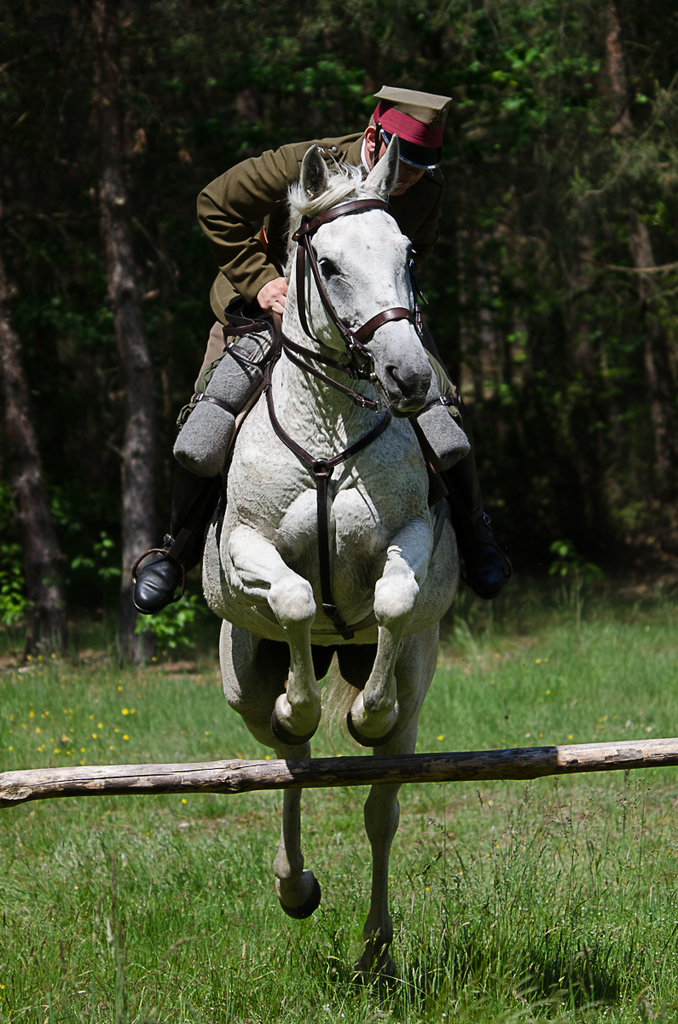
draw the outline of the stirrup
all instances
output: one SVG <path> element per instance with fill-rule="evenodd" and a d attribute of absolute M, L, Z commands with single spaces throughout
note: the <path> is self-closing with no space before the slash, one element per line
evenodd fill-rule
<path fill-rule="evenodd" d="M 152 548 L 143 553 L 134 563 L 131 570 L 131 578 L 134 586 L 137 582 L 137 570 L 141 562 L 147 557 L 155 553 L 162 554 L 170 561 L 179 566 L 182 574 L 181 589 L 178 595 L 173 597 L 165 607 L 172 603 L 178 602 L 184 596 L 186 585 L 186 569 L 182 562 L 170 557 L 168 548 Z"/>

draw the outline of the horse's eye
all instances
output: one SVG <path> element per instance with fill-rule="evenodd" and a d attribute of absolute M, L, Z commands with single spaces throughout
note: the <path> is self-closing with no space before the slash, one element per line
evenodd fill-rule
<path fill-rule="evenodd" d="M 339 273 L 337 266 L 329 259 L 324 258 L 319 261 L 319 265 L 322 275 L 326 280 Z"/>

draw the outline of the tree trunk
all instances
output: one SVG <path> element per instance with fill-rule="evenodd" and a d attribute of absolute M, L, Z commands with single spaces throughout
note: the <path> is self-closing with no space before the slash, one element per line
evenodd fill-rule
<path fill-rule="evenodd" d="M 677 429 L 675 406 L 675 389 L 671 370 L 668 341 L 659 310 L 653 307 L 656 287 L 652 274 L 638 273 L 638 288 L 644 325 L 644 360 L 650 400 L 651 414 L 654 430 L 657 468 L 667 497 L 675 496 L 678 464 Z M 634 266 L 638 269 L 655 267 L 655 262 L 649 232 L 646 225 L 639 217 L 636 210 L 632 208 L 629 214 L 629 243 Z"/>
<path fill-rule="evenodd" d="M 675 407 L 676 390 L 669 357 L 669 344 L 656 299 L 656 286 L 652 274 L 641 271 L 656 266 L 649 232 L 632 201 L 628 218 L 629 246 L 633 264 L 637 271 L 638 287 L 644 331 L 644 360 L 655 443 L 656 466 L 666 498 L 675 497 L 678 481 L 678 458 L 677 421 Z M 611 131 L 622 136 L 631 136 L 633 126 L 629 113 L 628 88 L 622 53 L 619 21 L 615 3 L 611 0 L 607 5 L 606 67 L 614 104 L 615 122 Z"/>
<path fill-rule="evenodd" d="M 131 234 L 128 197 L 123 174 L 123 144 L 117 21 L 117 0 L 94 0 L 92 7 L 92 31 L 95 62 L 94 68 L 95 86 L 94 104 L 98 119 L 100 162 L 99 190 L 102 238 L 105 246 L 108 282 L 108 298 L 112 307 L 121 374 L 126 398 L 124 439 L 122 450 L 122 576 L 119 624 L 119 653 L 121 660 L 143 661 L 152 651 L 153 638 L 149 635 L 135 636 L 136 613 L 131 600 L 130 568 L 138 556 L 153 545 L 155 526 L 154 503 L 154 473 L 156 438 L 155 405 L 152 365 L 141 307 L 141 296 Z"/>
<path fill-rule="evenodd" d="M 64 652 L 67 641 L 66 609 L 61 556 L 54 529 L 38 446 L 30 409 L 28 388 L 22 363 L 20 342 L 11 322 L 9 312 L 9 294 L 3 261 L 0 252 L 0 389 L 3 397 L 7 446 L 7 462 L 11 494 L 15 511 L 15 519 L 22 545 L 27 597 L 31 603 L 29 608 L 25 653 L 34 650 Z"/>
<path fill-rule="evenodd" d="M 629 111 L 627 84 L 621 41 L 621 34 L 617 10 L 614 1 L 610 0 L 607 5 L 606 66 L 615 119 L 611 130 L 616 133 L 624 133 L 632 127 Z"/>

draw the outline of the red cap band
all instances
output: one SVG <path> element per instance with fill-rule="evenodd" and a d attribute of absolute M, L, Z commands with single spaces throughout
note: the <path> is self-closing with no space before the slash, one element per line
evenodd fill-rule
<path fill-rule="evenodd" d="M 433 129 L 412 117 L 399 111 L 382 100 L 377 106 L 373 115 L 375 122 L 380 123 L 387 133 L 395 133 L 401 139 L 426 148 L 437 148 L 443 146 L 444 128 L 443 124 Z"/>

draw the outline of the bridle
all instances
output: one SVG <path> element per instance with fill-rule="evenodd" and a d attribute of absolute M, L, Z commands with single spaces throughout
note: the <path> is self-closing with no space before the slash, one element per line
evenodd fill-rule
<path fill-rule="evenodd" d="M 344 372 L 352 379 L 375 380 L 372 355 L 365 343 L 384 324 L 405 319 L 418 328 L 417 312 L 401 306 L 388 308 L 379 312 L 354 331 L 340 318 L 326 290 L 312 245 L 312 238 L 320 227 L 341 217 L 374 209 L 381 210 L 392 216 L 387 202 L 375 199 L 365 199 L 346 202 L 312 218 L 304 216 L 299 227 L 292 236 L 292 240 L 297 242 L 295 265 L 298 315 L 301 326 L 307 337 L 318 342 L 309 328 L 305 295 L 306 263 L 310 269 L 322 304 L 340 334 L 348 356 L 348 363 L 343 363 L 323 356 L 297 345 L 283 336 L 282 343 L 287 356 L 295 363 L 314 375 L 337 387 L 337 383 L 296 357 L 303 356 Z M 377 403 L 339 385 L 338 389 L 349 395 L 359 406 L 376 411 L 378 407 Z"/>
<path fill-rule="evenodd" d="M 331 583 L 328 510 L 328 488 L 333 469 L 357 454 L 383 433 L 392 421 L 388 412 L 365 436 L 338 454 L 326 459 L 317 459 L 289 436 L 280 423 L 275 412 L 272 388 L 273 368 L 283 352 L 293 363 L 347 396 L 359 407 L 375 412 L 380 408 L 378 403 L 328 376 L 307 361 L 309 359 L 345 373 L 350 379 L 375 381 L 372 356 L 366 343 L 380 327 L 389 322 L 408 320 L 421 335 L 421 320 L 416 300 L 418 289 L 411 269 L 415 311 L 399 306 L 379 311 L 354 332 L 339 316 L 325 288 L 312 245 L 311 239 L 321 226 L 346 215 L 377 209 L 391 214 L 386 202 L 374 199 L 348 201 L 310 219 L 305 215 L 291 239 L 297 242 L 295 262 L 298 318 L 307 337 L 319 343 L 309 328 L 305 296 L 306 263 L 308 263 L 322 303 L 344 342 L 348 358 L 346 363 L 320 355 L 291 341 L 283 333 L 280 317 L 275 313 L 272 322 L 258 321 L 226 314 L 230 333 L 239 334 L 269 329 L 273 337 L 273 354 L 265 369 L 264 388 L 271 424 L 277 436 L 313 473 L 316 483 L 320 581 L 323 611 L 340 635 L 346 640 L 353 639 L 356 630 L 365 628 L 375 622 L 373 613 L 359 623 L 348 626 L 338 613 L 332 594 Z"/>
<path fill-rule="evenodd" d="M 339 332 L 351 358 L 357 353 L 368 359 L 371 358 L 363 342 L 385 323 L 405 319 L 415 324 L 415 315 L 406 307 L 394 307 L 381 311 L 371 318 L 356 331 L 352 331 L 339 317 L 325 289 L 312 246 L 311 239 L 321 226 L 344 216 L 373 209 L 381 210 L 393 216 L 386 201 L 374 199 L 348 201 L 312 218 L 304 217 L 291 239 L 297 242 L 296 263 L 297 306 L 300 322 L 306 335 L 316 340 L 309 329 L 306 312 L 304 280 L 305 276 L 305 263 L 307 259 L 322 302 Z"/>

